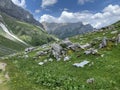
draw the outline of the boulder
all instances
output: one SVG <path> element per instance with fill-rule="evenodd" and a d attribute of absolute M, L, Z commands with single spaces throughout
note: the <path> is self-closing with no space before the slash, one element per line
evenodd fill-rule
<path fill-rule="evenodd" d="M 25 51 L 27 53 L 28 53 L 34 50 L 36 48 L 32 47 L 28 47 L 30 48 L 26 48 Z"/>
<path fill-rule="evenodd" d="M 72 49 L 74 51 L 80 50 L 78 49 L 81 48 L 80 44 L 76 43 L 71 45 L 70 46 L 69 44 L 68 49 Z"/>
<path fill-rule="evenodd" d="M 80 48 L 84 49 L 92 47 L 91 46 L 91 44 L 87 43 L 84 45 L 80 45 Z"/>
<path fill-rule="evenodd" d="M 53 44 L 51 45 L 52 49 L 52 55 L 59 61 L 61 59 L 62 55 L 63 48 L 58 44 Z"/>
<path fill-rule="evenodd" d="M 102 43 L 100 43 L 99 48 L 103 48 L 107 46 L 107 38 L 105 36 L 102 40 Z"/>
<path fill-rule="evenodd" d="M 98 50 L 93 48 L 91 48 L 87 50 L 83 53 L 87 55 L 92 54 L 94 55 L 98 53 Z"/>
<path fill-rule="evenodd" d="M 47 52 L 41 51 L 40 51 L 36 53 L 36 56 L 43 56 L 47 54 Z"/>
<path fill-rule="evenodd" d="M 120 43 L 120 35 L 119 33 L 116 39 L 116 43 Z"/>
<path fill-rule="evenodd" d="M 69 39 L 64 39 L 66 40 L 64 40 L 59 44 L 64 48 L 66 48 L 73 44 Z"/>

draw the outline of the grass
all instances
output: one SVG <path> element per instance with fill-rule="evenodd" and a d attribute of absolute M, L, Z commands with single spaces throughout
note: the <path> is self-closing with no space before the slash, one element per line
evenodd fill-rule
<path fill-rule="evenodd" d="M 104 57 L 96 56 L 92 55 L 88 55 L 87 58 L 81 51 L 79 52 L 74 52 L 70 54 L 71 58 L 70 61 L 65 62 L 62 60 L 58 62 L 55 59 L 53 62 L 49 62 L 40 67 L 38 64 L 39 62 L 44 60 L 47 58 L 49 58 L 49 56 L 44 56 L 40 58 L 35 60 L 32 58 L 26 58 L 28 59 L 22 58 L 18 58 L 18 56 L 11 58 L 7 59 L 9 60 L 4 60 L 7 64 L 8 62 L 8 71 L 10 71 L 10 76 L 11 80 L 9 83 L 10 87 L 11 85 L 11 90 L 27 90 L 25 89 L 32 90 L 118 90 L 120 89 L 119 82 L 120 84 L 120 80 L 119 76 L 120 76 L 119 70 L 120 72 L 119 63 L 119 55 L 120 45 L 119 45 L 112 48 L 112 52 L 111 50 L 106 50 L 105 48 L 100 51 L 103 55 L 104 53 Z M 89 60 L 90 62 L 94 62 L 94 64 L 95 65 L 91 66 L 88 65 L 83 68 L 77 68 L 72 65 L 74 63 L 83 61 L 84 60 Z M 96 81 L 92 84 L 88 84 L 87 85 L 86 80 L 90 78 L 94 78 L 95 80 Z M 80 57 L 78 57 L 76 56 L 80 55 Z M 33 54 L 35 53 L 34 51 Z"/>
<path fill-rule="evenodd" d="M 77 52 L 73 52 L 69 51 L 69 56 L 71 56 L 71 60 L 64 62 L 63 60 L 59 61 L 59 62 L 54 59 L 54 60 L 55 61 L 46 63 L 42 66 L 38 65 L 38 63 L 47 59 L 52 58 L 48 55 L 44 56 L 34 59 L 33 58 L 38 50 L 41 50 L 41 48 L 36 48 L 39 49 L 27 54 L 31 57 L 27 58 L 23 58 L 24 54 L 23 53 L 19 53 L 19 54 L 11 58 L 5 59 L 4 62 L 7 63 L 7 71 L 9 71 L 9 75 L 11 80 L 8 84 L 10 86 L 9 90 L 120 90 L 120 71 L 119 63 L 120 61 L 119 55 L 120 57 L 120 44 L 116 45 L 112 43 L 114 45 L 111 45 L 111 42 L 108 42 L 108 46 L 102 49 L 99 49 L 99 53 L 104 55 L 104 57 L 103 57 L 96 55 L 87 55 L 83 54 L 83 51 L 81 50 Z M 117 34 L 111 34 L 112 30 L 108 30 L 106 29 L 101 32 L 97 32 L 85 34 L 70 38 L 73 42 L 75 42 L 83 44 L 93 42 L 96 37 L 100 37 L 100 41 L 96 41 L 97 43 L 96 48 L 99 44 L 102 38 L 105 36 L 109 38 L 111 38 Z M 87 60 L 94 63 L 92 66 L 87 65 L 83 68 L 78 68 L 73 66 L 72 64 L 82 62 L 83 60 Z M 95 80 L 94 82 L 90 84 L 86 83 L 86 80 L 90 78 L 94 78 Z M 118 23 L 114 24 L 116 30 L 120 31 L 119 24 Z M 107 34 L 103 35 L 103 33 Z"/>
<path fill-rule="evenodd" d="M 0 56 L 3 56 L 7 55 L 18 52 L 18 51 L 22 51 L 28 46 L 25 46 L 22 44 L 15 42 L 4 37 L 0 35 Z"/>

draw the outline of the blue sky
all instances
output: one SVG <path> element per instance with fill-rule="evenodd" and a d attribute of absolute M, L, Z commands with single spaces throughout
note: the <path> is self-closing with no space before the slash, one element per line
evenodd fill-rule
<path fill-rule="evenodd" d="M 45 21 L 50 22 L 59 22 L 57 23 L 66 22 L 77 22 L 79 21 L 84 23 L 85 24 L 90 24 L 96 28 L 100 28 L 106 26 L 115 22 L 119 20 L 120 20 L 120 12 L 119 14 L 120 6 L 120 0 L 12 0 L 16 5 L 20 6 L 29 11 L 33 14 L 35 18 L 41 22 Z M 112 18 L 110 19 L 112 20 L 108 21 L 110 17 Z M 115 15 L 114 16 L 114 17 L 111 16 Z M 109 18 L 106 18 L 107 17 Z"/>

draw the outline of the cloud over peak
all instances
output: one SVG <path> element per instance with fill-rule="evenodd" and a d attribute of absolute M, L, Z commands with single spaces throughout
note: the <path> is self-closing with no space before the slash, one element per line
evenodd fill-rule
<path fill-rule="evenodd" d="M 23 8 L 27 7 L 26 6 L 26 1 L 24 0 L 12 0 L 12 2 L 18 6 L 22 7 Z"/>
<path fill-rule="evenodd" d="M 90 24 L 95 28 L 100 28 L 111 24 L 116 22 L 116 21 L 120 20 L 120 6 L 118 5 L 110 5 L 112 4 L 109 5 L 106 7 L 100 12 L 93 14 L 95 13 L 87 12 L 78 12 L 72 13 L 74 12 L 63 11 L 59 17 L 55 17 L 50 15 L 44 14 L 42 17 L 41 15 L 40 22 L 45 22 L 43 21 L 48 22 L 55 22 L 59 23 L 68 22 L 83 22 L 85 24 Z"/>

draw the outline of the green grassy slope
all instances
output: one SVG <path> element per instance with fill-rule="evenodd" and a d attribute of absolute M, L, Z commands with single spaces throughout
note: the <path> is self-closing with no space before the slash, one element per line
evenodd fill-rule
<path fill-rule="evenodd" d="M 19 38 L 23 40 L 29 44 L 36 46 L 37 45 L 41 45 L 45 43 L 47 43 L 55 39 L 51 36 L 49 35 L 48 35 L 46 31 L 43 30 L 39 27 L 34 25 L 19 21 L 7 15 L 2 13 L 2 18 L 3 16 L 4 21 L 6 24 L 9 30 L 12 30 L 10 31 L 19 37 Z"/>
<path fill-rule="evenodd" d="M 33 46 L 41 45 L 45 43 L 47 43 L 51 41 L 54 41 L 55 38 L 54 37 L 47 34 L 47 32 L 46 32 L 39 27 L 34 25 L 19 21 L 3 13 L 0 13 L 1 16 L 2 14 L 2 17 L 0 21 L 1 22 L 5 24 L 9 31 L 22 40 L 29 44 L 29 46 Z M 7 55 L 23 50 L 27 47 L 29 47 L 25 45 L 24 45 L 17 41 L 15 42 L 16 41 L 12 41 L 4 37 L 7 35 L 4 31 L 3 31 L 1 27 L 0 28 L 0 57 L 6 55 Z"/>
<path fill-rule="evenodd" d="M 59 61 L 54 60 L 53 62 L 49 62 L 45 64 L 42 66 L 38 65 L 39 62 L 51 58 L 49 55 L 45 56 L 43 56 L 35 60 L 32 58 L 34 57 L 36 52 L 42 50 L 42 48 L 38 48 L 34 51 L 28 54 L 31 57 L 27 58 L 26 58 L 21 57 L 25 54 L 21 53 L 17 54 L 19 55 L 7 59 L 3 61 L 9 64 L 8 65 L 7 69 L 9 73 L 11 80 L 8 84 L 11 86 L 10 90 L 58 90 L 120 90 L 120 71 L 120 63 L 119 65 L 120 59 L 120 44 L 117 45 L 117 46 L 113 43 L 112 42 L 108 42 L 108 46 L 102 49 L 99 49 L 99 53 L 105 57 L 102 57 L 98 55 L 87 55 L 83 54 L 83 51 L 81 50 L 78 52 L 69 52 L 69 56 L 71 56 L 71 57 L 70 61 L 65 62 L 62 60 L 58 62 Z M 119 33 L 120 29 L 120 22 L 114 24 L 112 29 L 108 30 L 108 26 L 107 28 L 103 28 L 104 30 L 102 31 L 90 33 L 84 35 L 80 35 L 75 37 L 70 38 L 72 42 L 77 42 L 81 44 L 90 43 L 95 43 L 96 41 L 96 47 L 98 48 L 99 43 L 104 36 L 111 38 Z M 90 60 L 88 61 L 95 63 L 91 66 L 88 65 L 83 68 L 78 68 L 73 66 L 72 64 L 80 62 L 84 60 Z M 95 80 L 94 82 L 90 84 L 86 83 L 86 80 L 90 78 L 94 78 Z M 111 34 L 111 30 L 112 31 L 117 29 L 118 33 L 116 34 Z M 100 40 L 95 41 L 98 36 Z"/>
<path fill-rule="evenodd" d="M 6 38 L 0 35 L 0 56 L 3 56 L 7 55 L 18 52 L 19 51 L 20 51 L 24 50 L 27 46 L 24 45 L 13 41 Z"/>

